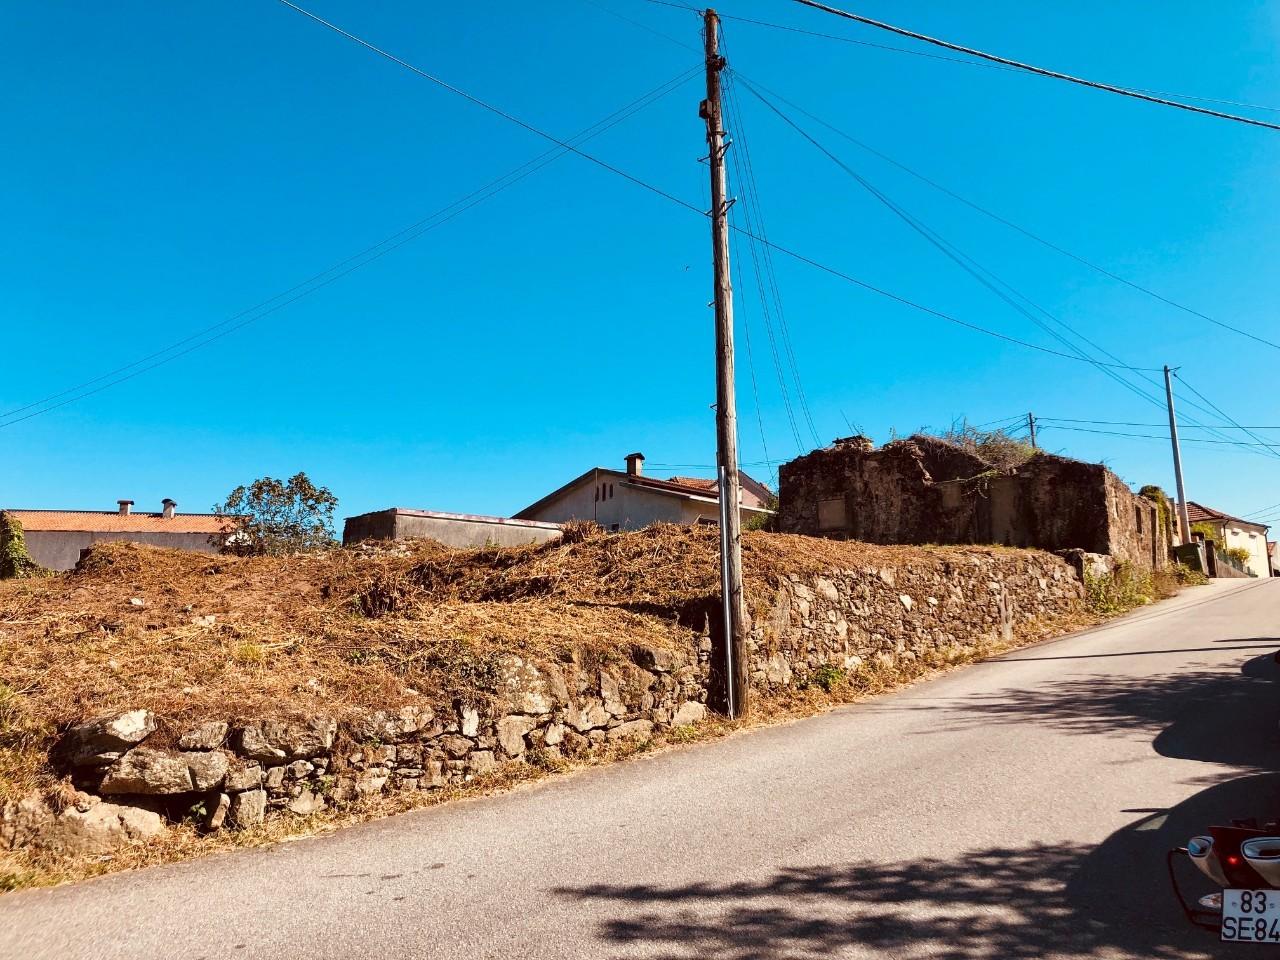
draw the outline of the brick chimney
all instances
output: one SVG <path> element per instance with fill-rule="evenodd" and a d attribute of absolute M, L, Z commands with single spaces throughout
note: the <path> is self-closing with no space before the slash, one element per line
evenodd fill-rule
<path fill-rule="evenodd" d="M 117 501 L 118 505 L 118 512 L 120 516 L 129 516 L 134 501 L 126 499 L 121 499 Z"/>
<path fill-rule="evenodd" d="M 162 502 L 162 516 L 164 520 L 173 519 L 175 511 L 177 505 L 175 501 L 169 498 L 165 498 Z"/>
<path fill-rule="evenodd" d="M 626 471 L 629 476 L 641 476 L 645 458 L 642 453 L 637 452 L 629 454 L 625 457 L 626 467 Z"/>

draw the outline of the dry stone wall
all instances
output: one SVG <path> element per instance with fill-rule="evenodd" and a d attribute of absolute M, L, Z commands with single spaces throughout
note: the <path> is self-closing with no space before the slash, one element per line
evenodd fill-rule
<path fill-rule="evenodd" d="M 709 623 L 680 650 L 637 645 L 606 662 L 544 663 L 513 655 L 501 658 L 483 701 L 454 703 L 447 711 L 410 705 L 340 718 L 322 715 L 235 723 L 213 720 L 173 731 L 145 709 L 116 714 L 67 730 L 50 757 L 76 788 L 70 800 L 55 806 L 37 796 L 7 805 L 0 813 L 0 848 L 43 847 L 62 853 L 97 854 L 119 843 L 156 836 L 167 822 L 196 817 L 206 830 L 254 827 L 273 817 L 307 815 L 332 806 L 391 792 L 428 791 L 465 783 L 504 764 L 590 755 L 620 742 L 649 739 L 657 731 L 699 723 L 717 700 L 717 625 Z M 785 577 L 766 596 L 755 597 L 749 642 L 751 682 L 762 696 L 809 684 L 824 668 L 852 672 L 868 663 L 891 664 L 939 653 L 961 652 L 992 638 L 1009 638 L 1033 620 L 1048 623 L 1081 610 L 1083 591 L 1077 572 L 1051 553 L 997 548 L 944 548 L 905 550 L 901 562 Z"/>
<path fill-rule="evenodd" d="M 811 577 L 793 575 L 780 583 L 770 607 L 757 611 L 751 632 L 751 682 L 764 692 L 805 682 L 825 667 L 852 672 L 873 661 L 885 667 L 934 653 L 958 655 L 990 640 L 1011 640 L 1020 629 L 1035 623 L 1050 624 L 1082 610 L 1084 591 L 1077 571 L 1057 556 L 1037 551 L 974 548 L 942 551 L 892 565 L 832 569 Z"/>

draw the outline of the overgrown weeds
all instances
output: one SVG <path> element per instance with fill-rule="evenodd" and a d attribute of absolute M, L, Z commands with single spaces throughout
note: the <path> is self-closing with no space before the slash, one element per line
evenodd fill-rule
<path fill-rule="evenodd" d="M 1110 617 L 1122 614 L 1155 601 L 1173 596 L 1184 585 L 1201 585 L 1208 582 L 1207 577 L 1180 564 L 1174 564 L 1172 568 L 1150 572 L 1140 570 L 1128 563 L 1118 563 L 1111 572 L 1102 574 L 1085 573 L 1086 602 L 1091 612 L 1100 617 Z"/>

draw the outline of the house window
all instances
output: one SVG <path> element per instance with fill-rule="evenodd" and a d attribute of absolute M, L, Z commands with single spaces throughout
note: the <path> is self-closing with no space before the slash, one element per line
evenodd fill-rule
<path fill-rule="evenodd" d="M 619 524 L 615 523 L 610 525 L 610 532 L 619 532 Z"/>
<path fill-rule="evenodd" d="M 601 498 L 601 488 L 597 487 L 594 491 L 594 498 L 596 502 L 599 502 Z"/>
<path fill-rule="evenodd" d="M 614 496 L 614 485 L 611 481 L 608 486 L 609 493 L 609 497 L 611 500 Z"/>

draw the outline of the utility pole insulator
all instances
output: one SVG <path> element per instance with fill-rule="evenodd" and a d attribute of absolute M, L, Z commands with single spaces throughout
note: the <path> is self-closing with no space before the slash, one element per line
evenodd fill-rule
<path fill-rule="evenodd" d="M 724 128 L 720 79 L 726 62 L 719 52 L 719 19 L 714 9 L 704 11 L 707 97 L 700 103 L 699 116 L 706 121 L 711 197 L 710 216 L 713 248 L 717 403 L 716 416 L 722 598 L 724 626 L 726 707 L 730 719 L 747 714 L 749 703 L 741 550 L 741 488 L 738 468 L 734 363 L 734 331 L 727 214 Z"/>

